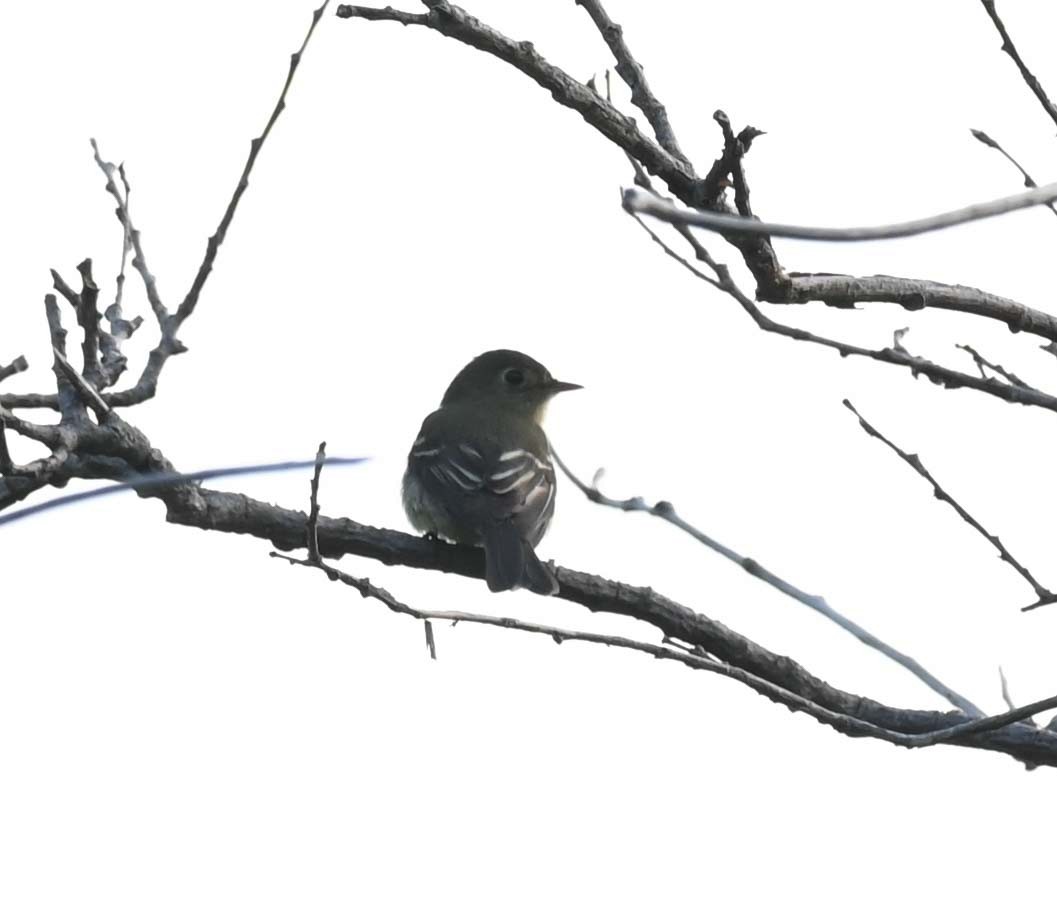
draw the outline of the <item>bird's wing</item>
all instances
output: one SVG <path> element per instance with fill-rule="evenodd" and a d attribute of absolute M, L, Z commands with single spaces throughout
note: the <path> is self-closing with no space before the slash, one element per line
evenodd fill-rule
<path fill-rule="evenodd" d="M 474 444 L 468 441 L 437 441 L 424 431 L 412 446 L 409 461 L 429 491 L 446 506 L 452 516 L 464 520 L 467 525 L 482 530 L 491 523 L 512 520 L 522 536 L 533 546 L 542 538 L 553 510 L 555 492 L 555 476 L 549 458 L 523 448 L 501 451 L 487 443 Z"/>

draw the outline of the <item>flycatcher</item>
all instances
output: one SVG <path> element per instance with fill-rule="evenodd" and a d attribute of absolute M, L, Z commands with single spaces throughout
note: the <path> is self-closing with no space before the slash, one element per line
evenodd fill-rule
<path fill-rule="evenodd" d="M 548 440 L 540 425 L 548 401 L 559 392 L 577 389 L 581 386 L 555 380 L 545 367 L 523 353 L 497 349 L 478 356 L 460 371 L 446 390 L 439 409 L 425 419 L 410 452 L 402 490 L 404 508 L 412 525 L 425 533 L 485 548 L 487 585 L 493 593 L 522 586 L 546 596 L 558 591 L 557 580 L 533 550 L 545 533 L 553 514 L 556 484 Z"/>

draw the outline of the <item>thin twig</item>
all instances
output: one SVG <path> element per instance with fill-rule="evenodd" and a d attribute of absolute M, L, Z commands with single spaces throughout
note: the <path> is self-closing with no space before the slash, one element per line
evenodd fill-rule
<path fill-rule="evenodd" d="M 841 402 L 856 416 L 862 429 L 869 435 L 877 439 L 887 446 L 932 486 L 936 499 L 946 503 L 952 507 L 962 519 L 987 540 L 999 553 L 1001 559 L 1010 565 L 1032 588 L 1038 598 L 1033 604 L 1023 607 L 1022 612 L 1057 602 L 1057 596 L 1038 582 L 1028 570 L 1014 558 L 997 535 L 992 534 L 956 500 L 945 490 L 926 468 L 916 454 L 907 453 L 881 433 L 864 418 L 848 399 Z"/>
<path fill-rule="evenodd" d="M 1027 188 L 1037 188 L 1038 184 L 1017 159 L 1012 156 L 1005 148 L 989 135 L 981 130 L 971 129 L 971 134 L 984 145 L 996 150 L 1006 158 L 1020 173 Z M 1057 207 L 1052 202 L 1047 204 L 1047 208 L 1057 216 Z"/>
<path fill-rule="evenodd" d="M 314 470 L 310 483 L 310 510 L 307 522 L 306 532 L 307 536 L 307 547 L 310 560 L 315 562 L 320 560 L 318 536 L 318 522 L 320 511 L 318 496 L 321 472 L 326 460 L 325 450 L 327 442 L 323 441 L 319 445 L 315 459 Z"/>
<path fill-rule="evenodd" d="M 525 622 L 517 619 L 461 612 L 441 612 L 416 609 L 396 599 L 391 593 L 363 578 L 357 578 L 324 562 L 314 562 L 273 551 L 271 557 L 296 565 L 321 570 L 331 581 L 340 582 L 360 592 L 362 596 L 380 601 L 392 611 L 405 614 L 420 620 L 432 619 L 471 623 L 548 636 L 558 643 L 578 641 L 647 653 L 657 659 L 677 661 L 691 667 L 734 679 L 772 700 L 806 714 L 849 735 L 875 737 L 907 748 L 920 748 L 953 741 L 1008 726 L 1029 716 L 1057 706 L 1057 695 L 998 715 L 972 719 L 949 727 L 918 734 L 908 734 L 883 728 L 859 718 L 829 710 L 806 698 L 740 668 L 674 647 L 630 639 L 622 636 L 572 630 L 554 626 Z"/>
<path fill-rule="evenodd" d="M 971 356 L 979 371 L 982 378 L 987 378 L 985 370 L 989 370 L 1002 376 L 1011 383 L 1020 387 L 1036 390 L 1024 380 L 1000 365 L 989 361 L 970 345 L 958 344 L 957 348 L 966 352 Z"/>
<path fill-rule="evenodd" d="M 87 420 L 85 409 L 79 398 L 74 381 L 64 370 L 57 358 L 52 369 L 56 380 L 58 408 L 63 425 L 77 425 Z M 65 354 L 67 332 L 62 323 L 61 313 L 57 300 L 53 294 L 49 293 L 44 297 L 45 311 L 52 348 L 55 355 Z M 6 401 L 5 406 L 13 406 Z"/>
<path fill-rule="evenodd" d="M 120 311 L 122 304 L 126 274 L 127 259 L 132 246 L 129 208 L 131 189 L 124 166 L 123 161 L 117 167 L 124 191 L 124 214 L 118 216 L 122 223 L 122 250 L 119 270 L 115 283 L 115 296 L 113 304 Z"/>
<path fill-rule="evenodd" d="M 749 125 L 735 136 L 728 115 L 720 109 L 713 114 L 713 119 L 720 127 L 724 137 L 724 156 L 717 164 L 723 163 L 723 168 L 729 168 L 730 179 L 735 191 L 735 202 L 738 213 L 743 217 L 750 218 L 754 216 L 750 203 L 750 193 L 742 162 L 754 139 L 765 133 Z"/>
<path fill-rule="evenodd" d="M 0 381 L 24 371 L 28 370 L 28 363 L 24 355 L 19 355 L 7 365 L 0 365 Z"/>
<path fill-rule="evenodd" d="M 227 207 L 214 233 L 208 240 L 205 253 L 191 286 L 180 304 L 176 314 L 177 324 L 181 323 L 192 314 L 197 304 L 203 287 L 212 270 L 217 253 L 224 240 L 241 198 L 249 184 L 249 178 L 260 151 L 285 107 L 286 97 L 303 56 L 318 24 L 330 1 L 324 0 L 323 4 L 313 12 L 310 26 L 300 47 L 291 57 L 287 76 L 275 106 L 260 136 L 251 140 L 249 153 L 241 174 Z"/>
<path fill-rule="evenodd" d="M 99 289 L 92 276 L 92 260 L 87 258 L 76 267 L 83 281 L 79 301 L 78 322 L 84 332 L 82 347 L 84 378 L 94 386 L 99 386 L 104 381 L 100 359 L 100 344 L 98 302 Z"/>
<path fill-rule="evenodd" d="M 627 211 L 648 215 L 669 223 L 677 223 L 718 231 L 745 233 L 760 236 L 838 242 L 869 241 L 909 237 L 980 220 L 1022 209 L 1048 203 L 1057 199 L 1057 182 L 1038 188 L 923 218 L 885 225 L 840 228 L 832 227 L 818 227 L 766 221 L 734 215 L 683 208 L 635 186 L 623 190 L 623 206 Z"/>
<path fill-rule="evenodd" d="M 426 645 L 431 659 L 437 661 L 437 654 L 434 633 L 432 623 L 428 617 L 423 622 Z"/>
<path fill-rule="evenodd" d="M 1015 63 L 1019 70 L 1022 77 L 1050 118 L 1057 124 L 1057 108 L 1047 95 L 1039 81 L 1029 69 L 1021 57 L 995 7 L 995 0 L 981 0 L 982 4 L 1000 35 L 1002 39 L 1002 50 L 1006 52 Z"/>
<path fill-rule="evenodd" d="M 57 348 L 53 348 L 54 358 L 67 376 L 85 404 L 95 410 L 101 420 L 106 418 L 111 412 L 111 408 L 91 384 L 86 380 Z"/>
<path fill-rule="evenodd" d="M 1011 696 L 1006 675 L 1002 667 L 999 665 L 998 670 L 1000 679 L 1001 693 L 1003 700 L 1008 710 L 1013 710 L 1016 706 Z M 1037 726 L 1037 724 L 1033 719 L 1029 718 L 1025 721 L 1033 726 Z"/>
<path fill-rule="evenodd" d="M 559 467 L 589 500 L 598 504 L 628 512 L 643 512 L 661 519 L 681 530 L 708 548 L 741 567 L 744 571 L 827 618 L 862 642 L 905 668 L 938 694 L 967 715 L 978 717 L 985 715 L 980 708 L 942 682 L 913 658 L 895 649 L 831 607 L 822 596 L 805 592 L 773 573 L 754 559 L 743 556 L 703 532 L 678 515 L 671 503 L 663 500 L 653 504 L 646 503 L 641 496 L 618 500 L 605 495 L 598 486 L 603 471 L 599 471 L 589 486 L 573 473 L 552 447 L 552 454 Z"/>

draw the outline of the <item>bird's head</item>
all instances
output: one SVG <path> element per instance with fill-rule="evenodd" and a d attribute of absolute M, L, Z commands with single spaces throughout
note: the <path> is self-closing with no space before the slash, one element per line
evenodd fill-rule
<path fill-rule="evenodd" d="M 498 406 L 530 415 L 539 420 L 547 401 L 559 392 L 578 389 L 583 386 L 556 380 L 544 366 L 525 354 L 511 350 L 493 350 L 477 356 L 456 375 L 444 395 L 442 406 L 484 400 L 494 401 Z"/>

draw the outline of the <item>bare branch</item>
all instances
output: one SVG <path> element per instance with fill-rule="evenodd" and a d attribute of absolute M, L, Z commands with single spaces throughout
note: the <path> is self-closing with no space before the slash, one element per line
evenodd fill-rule
<path fill-rule="evenodd" d="M 1001 322 L 1012 332 L 1026 332 L 1057 341 L 1057 317 L 1002 296 L 995 295 L 969 286 L 948 284 L 925 280 L 878 275 L 862 277 L 820 273 L 790 273 L 786 284 L 781 290 L 757 293 L 762 301 L 781 304 L 819 302 L 838 308 L 852 308 L 865 303 L 895 303 L 909 311 L 936 308 L 988 318 Z"/>
<path fill-rule="evenodd" d="M 174 314 L 169 311 L 158 290 L 155 277 L 149 270 L 139 231 L 131 220 L 128 205 L 130 189 L 124 168 L 104 160 L 94 139 L 91 140 L 95 161 L 106 177 L 106 188 L 117 204 L 117 217 L 121 221 L 124 235 L 134 254 L 132 262 L 143 281 L 149 302 L 160 327 L 160 341 L 152 351 L 136 385 L 129 389 L 107 395 L 110 407 L 127 407 L 147 401 L 156 394 L 159 378 L 168 357 L 187 351 L 177 335 L 181 325 L 194 311 L 242 196 L 248 186 L 250 175 L 262 147 L 285 106 L 285 100 L 310 39 L 329 2 L 325 0 L 322 6 L 314 11 L 309 28 L 299 50 L 292 55 L 287 76 L 275 106 L 260 136 L 251 141 L 250 152 L 230 200 L 214 234 L 209 238 L 204 256 L 188 291 Z M 56 409 L 60 403 L 60 395 L 29 394 L 0 396 L 11 407 L 45 407 Z M 107 315 L 116 341 L 134 331 L 138 325 L 138 320 L 130 324 L 121 318 L 120 296 L 121 286 L 119 281 L 118 296 Z M 125 192 L 118 188 L 115 176 L 120 178 Z M 111 363 L 117 361 L 110 352 Z"/>
<path fill-rule="evenodd" d="M 558 104 L 578 112 L 593 127 L 647 171 L 665 181 L 670 191 L 687 206 L 714 209 L 720 218 L 737 219 L 722 200 L 727 176 L 740 171 L 744 196 L 743 208 L 747 208 L 747 189 L 739 157 L 760 132 L 750 126 L 734 136 L 737 146 L 725 143 L 723 153 L 703 180 L 693 170 L 640 132 L 636 126 L 590 86 L 580 83 L 539 55 L 530 42 L 516 42 L 456 6 L 441 0 L 428 0 L 428 14 L 414 14 L 387 8 L 341 5 L 336 9 L 339 18 L 385 21 L 425 27 L 503 60 L 549 91 Z M 1057 318 L 1007 299 L 968 287 L 887 276 L 853 277 L 824 274 L 787 274 L 781 265 L 759 222 L 737 222 L 723 237 L 738 249 L 754 278 L 759 300 L 779 304 L 819 301 L 840 307 L 853 306 L 855 302 L 893 302 L 909 308 L 942 307 L 999 320 L 1014 330 L 1024 330 L 1057 340 Z M 1012 394 L 1005 399 L 1018 401 Z"/>
<path fill-rule="evenodd" d="M 631 187 L 623 191 L 623 206 L 630 212 L 649 215 L 672 224 L 678 223 L 712 230 L 797 239 L 838 242 L 857 242 L 909 237 L 980 220 L 1057 200 L 1057 182 L 1027 191 L 927 217 L 886 225 L 843 228 L 819 227 L 763 221 L 754 218 L 683 208 L 638 187 Z"/>
<path fill-rule="evenodd" d="M 407 25 L 420 25 L 498 58 L 516 68 L 549 92 L 558 104 L 579 113 L 585 121 L 651 173 L 663 180 L 674 195 L 689 205 L 726 209 L 725 204 L 715 198 L 715 190 L 678 159 L 640 131 L 634 120 L 624 115 L 590 86 L 579 82 L 541 56 L 529 41 L 514 41 L 455 5 L 441 0 L 423 0 L 430 11 L 424 16 L 402 13 L 391 8 L 379 9 L 346 5 L 338 6 L 336 15 L 340 18 L 355 18 L 373 21 L 389 20 Z M 726 240 L 738 249 L 761 289 L 775 289 L 784 281 L 784 272 L 771 245 L 765 238 L 732 233 Z"/>
<path fill-rule="evenodd" d="M 687 169 L 693 171 L 689 161 L 680 148 L 669 120 L 666 109 L 653 93 L 647 81 L 642 67 L 633 56 L 624 40 L 622 27 L 613 22 L 599 0 L 576 0 L 577 4 L 585 9 L 617 61 L 616 71 L 630 89 L 632 103 L 643 112 L 649 122 L 660 145 Z"/>
<path fill-rule="evenodd" d="M 163 500 L 169 522 L 222 532 L 248 534 L 265 539 L 281 550 L 307 547 L 308 515 L 263 503 L 242 494 L 210 490 L 193 483 L 211 472 L 181 475 L 141 432 L 113 414 L 97 425 L 42 427 L 24 422 L 0 407 L 0 417 L 7 427 L 53 446 L 53 458 L 42 463 L 52 477 L 103 477 L 131 482 L 103 487 L 96 495 L 130 487 L 141 495 Z M 817 707 L 906 736 L 945 732 L 962 724 L 963 714 L 895 709 L 833 687 L 812 675 L 793 659 L 777 655 L 717 622 L 645 587 L 633 587 L 559 567 L 555 571 L 561 598 L 592 610 L 630 616 L 657 627 L 664 636 L 812 702 Z M 315 529 L 320 557 L 338 557 L 349 552 L 394 564 L 437 570 L 483 579 L 484 563 L 482 549 L 431 541 L 409 535 L 318 516 Z M 983 734 L 950 737 L 963 746 L 997 750 L 1023 761 L 1057 766 L 1057 735 L 1020 724 Z M 20 491 L 36 489 L 40 480 L 31 478 L 17 484 L 0 481 L 0 506 L 15 501 Z M 848 734 L 863 734 L 863 727 L 845 722 L 833 725 Z M 29 514 L 25 508 L 0 521 L 10 522 Z M 65 498 L 47 502 L 47 509 L 59 505 Z"/>
<path fill-rule="evenodd" d="M 94 159 L 106 178 L 106 190 L 117 202 L 117 216 L 122 225 L 124 235 L 132 249 L 134 255 L 132 263 L 142 279 L 149 303 L 163 332 L 169 317 L 169 312 L 158 291 L 156 278 L 149 269 L 142 244 L 140 231 L 136 228 L 131 219 L 128 200 L 130 196 L 130 189 L 123 164 L 120 168 L 102 158 L 96 140 L 90 138 Z M 115 172 L 120 175 L 124 189 L 124 194 L 118 187 L 114 179 Z"/>
<path fill-rule="evenodd" d="M 714 280 L 695 270 L 632 212 L 632 215 L 651 238 L 667 254 L 696 275 L 733 297 L 761 330 L 795 340 L 809 342 L 837 351 L 841 357 L 860 356 L 884 363 L 907 367 L 915 377 L 922 375 L 933 383 L 946 388 L 966 388 L 984 392 L 1009 402 L 1035 406 L 1057 412 L 1057 396 L 990 378 L 984 380 L 893 348 L 870 349 L 820 336 L 806 330 L 775 321 L 761 311 L 758 305 L 738 287 L 725 264 L 716 262 L 685 225 L 675 224 L 675 228 L 693 247 L 696 258 L 710 267 L 717 276 Z"/>
<path fill-rule="evenodd" d="M 980 0 L 1002 39 L 1002 48 L 1013 60 L 1020 72 L 1022 77 L 1050 118 L 1057 124 L 1057 109 L 1046 94 L 1040 82 L 1028 68 L 1016 48 L 1003 22 L 999 16 L 995 7 L 995 0 Z"/>
<path fill-rule="evenodd" d="M 604 494 L 598 487 L 602 470 L 598 472 L 589 486 L 571 471 L 552 447 L 552 455 L 561 469 L 585 496 L 594 503 L 628 512 L 643 512 L 668 522 L 708 548 L 741 567 L 744 571 L 827 618 L 868 646 L 902 666 L 954 706 L 970 716 L 981 717 L 984 713 L 978 706 L 943 683 L 913 658 L 895 649 L 831 607 L 822 596 L 805 592 L 773 573 L 754 559 L 743 556 L 704 533 L 681 517 L 669 501 L 664 500 L 648 505 L 641 496 L 618 501 Z"/>
<path fill-rule="evenodd" d="M 596 92 L 541 56 L 530 42 L 513 40 L 472 16 L 460 7 L 440 0 L 426 0 L 427 14 L 410 14 L 388 7 L 381 9 L 343 4 L 336 8 L 337 18 L 396 22 L 406 25 L 422 26 L 496 57 L 516 68 L 552 94 L 557 102 L 580 113 L 585 120 L 609 139 L 636 158 L 649 171 L 663 180 L 682 199 L 694 200 L 696 179 L 681 161 L 639 131 L 634 122 Z"/>
<path fill-rule="evenodd" d="M 871 425 L 846 398 L 842 403 L 856 416 L 863 430 L 886 445 L 932 486 L 935 498 L 951 506 L 961 518 L 998 550 L 1001 559 L 1010 565 L 1032 588 L 1038 598 L 1034 603 L 1022 609 L 1025 611 L 1057 602 L 1057 596 L 1039 583 L 1028 570 L 1015 559 L 1006 548 L 999 537 L 990 533 L 956 500 L 945 490 L 926 468 L 917 455 L 905 452 Z"/>
<path fill-rule="evenodd" d="M 935 730 L 917 733 L 904 733 L 877 726 L 862 718 L 830 710 L 807 698 L 740 668 L 676 647 L 639 641 L 616 635 L 579 631 L 522 621 L 517 619 L 460 612 L 440 612 L 419 610 L 399 601 L 387 591 L 362 578 L 354 577 L 324 562 L 315 562 L 273 552 L 272 557 L 297 565 L 321 570 L 330 580 L 342 583 L 360 592 L 362 596 L 377 599 L 393 611 L 409 615 L 428 624 L 430 619 L 472 623 L 549 636 L 558 643 L 578 641 L 647 653 L 657 659 L 675 661 L 691 667 L 734 679 L 766 697 L 795 711 L 801 711 L 849 736 L 873 737 L 908 748 L 928 747 L 941 743 L 965 742 L 975 735 L 1004 728 L 1030 716 L 1057 706 L 1057 695 L 992 717 L 980 717 Z"/>

